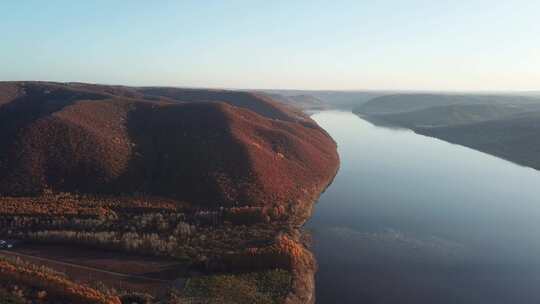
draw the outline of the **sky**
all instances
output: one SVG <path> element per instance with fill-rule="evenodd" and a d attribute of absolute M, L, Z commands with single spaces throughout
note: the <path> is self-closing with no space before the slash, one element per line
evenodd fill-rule
<path fill-rule="evenodd" d="M 255 1 L 174 1 L 100 0 L 88 1 L 32 0 L 0 1 L 0 81 L 17 80 L 76 81 L 111 84 L 259 89 L 366 90 L 433 90 L 456 91 L 509 90 L 540 90 L 540 0 L 480 0 L 338 1 Z"/>

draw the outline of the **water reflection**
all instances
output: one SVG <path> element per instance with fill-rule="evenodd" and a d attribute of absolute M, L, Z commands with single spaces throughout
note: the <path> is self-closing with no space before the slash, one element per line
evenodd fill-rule
<path fill-rule="evenodd" d="M 474 150 L 416 134 L 408 130 L 377 127 L 351 113 L 326 111 L 313 115 L 314 119 L 330 133 L 338 143 L 341 160 L 341 168 L 333 184 L 322 196 L 308 225 L 314 235 L 314 248 L 320 267 L 317 279 L 318 303 L 537 303 L 540 299 L 540 242 L 538 238 L 540 226 L 540 174 L 535 170 L 519 166 Z"/>

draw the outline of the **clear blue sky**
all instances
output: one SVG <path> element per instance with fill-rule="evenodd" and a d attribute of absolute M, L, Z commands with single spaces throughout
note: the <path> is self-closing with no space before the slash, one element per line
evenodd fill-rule
<path fill-rule="evenodd" d="M 540 0 L 490 0 L 326 1 L 55 1 L 0 1 L 0 80 L 33 80 L 78 81 L 133 85 L 161 85 L 242 88 L 361 89 L 478 90 L 523 90 L 540 89 Z"/>

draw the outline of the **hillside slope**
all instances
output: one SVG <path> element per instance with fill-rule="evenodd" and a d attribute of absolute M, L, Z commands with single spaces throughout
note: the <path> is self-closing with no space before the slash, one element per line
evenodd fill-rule
<path fill-rule="evenodd" d="M 504 95 L 497 96 L 477 95 L 402 94 L 376 98 L 365 104 L 354 109 L 355 113 L 372 122 L 379 125 L 394 126 L 409 128 L 418 133 L 438 138 L 450 142 L 463 145 L 481 151 L 527 166 L 540 169 L 540 143 L 537 139 L 540 117 L 540 98 Z"/>
<path fill-rule="evenodd" d="M 414 129 L 414 128 L 427 127 L 452 126 L 499 119 L 531 111 L 540 110 L 540 103 L 536 104 L 518 105 L 490 104 L 459 104 L 443 106 L 435 106 L 423 109 L 405 112 L 386 114 L 373 114 L 367 115 L 369 119 Z M 361 115 L 364 113 L 357 113 Z"/>
<path fill-rule="evenodd" d="M 540 170 L 540 140 L 538 140 L 538 134 L 540 134 L 540 112 L 533 112 L 500 119 L 457 126 L 453 126 L 430 128 L 414 128 L 415 132 L 465 146 L 512 161 L 519 164 Z"/>
<path fill-rule="evenodd" d="M 311 95 L 306 94 L 292 95 L 287 96 L 275 93 L 259 93 L 264 94 L 275 100 L 279 101 L 279 102 L 299 109 L 306 110 L 323 110 L 328 108 L 328 104 L 327 104 L 322 100 Z"/>
<path fill-rule="evenodd" d="M 298 104 L 300 108 L 317 110 L 324 109 L 329 109 L 349 111 L 354 108 L 365 103 L 374 98 L 389 94 L 389 92 L 381 91 L 336 91 L 314 90 L 260 90 L 257 92 L 263 92 L 269 95 L 274 99 L 281 101 L 282 103 L 295 105 Z"/>
<path fill-rule="evenodd" d="M 387 95 L 374 98 L 360 106 L 355 107 L 353 111 L 356 113 L 362 113 L 367 115 L 384 114 L 391 114 L 416 111 L 438 106 L 461 105 L 478 105 L 482 104 L 497 105 L 509 105 L 522 106 L 540 103 L 540 99 L 528 96 L 494 95 L 466 94 L 461 95 L 455 94 L 395 94 L 393 95 Z"/>
<path fill-rule="evenodd" d="M 255 94 L 242 92 L 164 88 L 128 88 L 78 84 L 24 83 L 2 83 L 0 88 L 4 100 L 0 109 L 0 135 L 4 143 L 0 149 L 0 191 L 5 195 L 36 195 L 48 189 L 56 191 L 111 194 L 139 192 L 184 200 L 207 206 L 216 206 L 281 204 L 303 200 L 316 194 L 332 179 L 337 167 L 338 159 L 334 141 L 308 117 Z"/>
<path fill-rule="evenodd" d="M 298 110 L 278 103 L 268 97 L 254 93 L 218 90 L 108 86 L 79 83 L 3 82 L 0 86 L 0 238 L 32 243 L 40 249 L 37 253 L 47 257 L 48 246 L 86 246 L 122 259 L 125 253 L 175 258 L 199 274 L 185 286 L 168 286 L 172 295 L 203 303 L 236 303 L 240 301 L 268 303 L 314 303 L 314 277 L 317 263 L 303 242 L 300 226 L 309 218 L 315 200 L 335 176 L 339 163 L 336 145 L 332 138 L 311 119 Z M 42 286 L 27 285 L 16 271 L 8 283 L 26 286 L 28 290 Z M 73 279 L 84 288 L 87 279 L 84 274 L 76 274 Z M 164 303 L 166 294 L 153 303 Z M 53 292 L 52 286 L 46 285 L 45 292 Z"/>

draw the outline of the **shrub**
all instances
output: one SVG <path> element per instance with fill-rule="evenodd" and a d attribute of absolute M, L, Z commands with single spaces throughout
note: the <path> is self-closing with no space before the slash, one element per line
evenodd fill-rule
<path fill-rule="evenodd" d="M 84 304 L 121 304 L 120 300 L 116 297 L 108 296 L 86 286 L 75 283 L 61 276 L 56 275 L 54 271 L 49 271 L 43 267 L 39 267 L 21 263 L 13 263 L 6 260 L 0 260 L 0 280 L 5 282 L 14 283 L 41 289 L 50 293 L 69 302 Z"/>
<path fill-rule="evenodd" d="M 271 271 L 233 275 L 217 275 L 198 277 L 189 280 L 184 292 L 187 297 L 209 298 L 209 303 L 221 303 L 225 304 L 229 303 L 248 304 L 268 304 L 281 303 L 290 289 L 291 283 L 291 274 L 283 270 L 271 270 Z"/>

